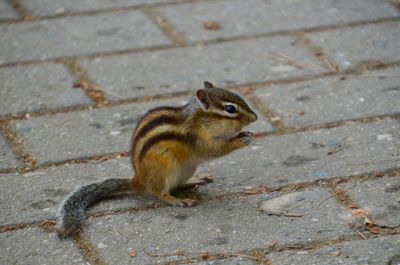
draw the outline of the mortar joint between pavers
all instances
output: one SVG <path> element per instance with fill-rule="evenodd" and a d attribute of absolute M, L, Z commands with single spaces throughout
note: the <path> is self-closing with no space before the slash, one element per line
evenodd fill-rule
<path fill-rule="evenodd" d="M 19 169 L 19 172 L 23 172 L 30 171 L 35 169 L 37 164 L 37 161 L 33 154 L 30 154 L 27 149 L 22 140 L 17 134 L 10 126 L 9 122 L 5 121 L 1 121 L 3 122 L 0 122 L 0 132 L 9 144 L 13 152 L 19 160 L 23 162 L 23 168 Z"/>
<path fill-rule="evenodd" d="M 146 7 L 142 9 L 144 14 L 163 32 L 165 36 L 171 40 L 176 46 L 181 47 L 185 47 L 187 46 L 187 42 L 183 36 L 182 34 L 177 31 L 169 20 L 162 14 L 155 9 L 150 7 Z"/>
<path fill-rule="evenodd" d="M 86 237 L 81 231 L 78 231 L 74 236 L 73 238 L 75 245 L 78 249 L 83 257 L 91 264 L 96 265 L 106 265 L 108 264 L 92 243 Z"/>
<path fill-rule="evenodd" d="M 25 22 L 28 21 L 34 20 L 35 18 L 35 16 L 29 11 L 27 7 L 22 4 L 20 0 L 8 0 L 8 2 L 13 9 L 18 13 L 21 18 L 17 20 L 21 20 Z"/>
<path fill-rule="evenodd" d="M 64 63 L 67 69 L 75 80 L 73 87 L 82 89 L 85 94 L 95 103 L 97 107 L 111 107 L 111 102 L 107 100 L 104 93 L 102 88 L 96 84 L 93 80 L 89 75 L 86 70 L 84 70 L 77 59 L 73 60 L 61 60 L 60 62 Z"/>
<path fill-rule="evenodd" d="M 172 253 L 163 254 L 149 253 L 146 254 L 152 257 L 160 257 L 181 256 L 179 257 L 192 256 L 185 259 L 178 260 L 162 263 L 165 265 L 169 265 L 188 264 L 197 263 L 203 261 L 208 261 L 223 260 L 231 258 L 236 258 L 240 257 L 252 260 L 256 262 L 256 264 L 265 264 L 269 265 L 270 263 L 266 256 L 254 250 L 246 250 L 234 252 L 213 252 L 209 251 L 197 252 L 188 252 L 179 250 Z"/>

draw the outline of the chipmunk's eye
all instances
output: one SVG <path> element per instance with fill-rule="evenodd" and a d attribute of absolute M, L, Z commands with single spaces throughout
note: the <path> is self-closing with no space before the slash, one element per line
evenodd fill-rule
<path fill-rule="evenodd" d="M 224 107 L 225 111 L 231 114 L 236 113 L 237 111 L 236 107 L 233 105 L 231 104 L 228 104 L 224 105 Z"/>

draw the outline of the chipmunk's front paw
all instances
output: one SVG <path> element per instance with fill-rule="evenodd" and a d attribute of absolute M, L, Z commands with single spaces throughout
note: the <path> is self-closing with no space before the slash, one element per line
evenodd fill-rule
<path fill-rule="evenodd" d="M 253 140 L 255 138 L 255 134 L 249 131 L 242 131 L 235 137 L 245 146 L 249 145 Z"/>

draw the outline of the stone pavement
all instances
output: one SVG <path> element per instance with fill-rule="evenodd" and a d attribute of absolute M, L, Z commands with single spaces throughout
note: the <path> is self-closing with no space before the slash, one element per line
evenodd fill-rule
<path fill-rule="evenodd" d="M 0 0 L 0 227 L 0 264 L 391 264 L 400 264 L 400 3 L 396 0 L 143 0 Z M 259 135 L 254 144 L 230 155 L 201 166 L 197 174 L 214 175 L 215 182 L 177 195 L 198 198 L 199 204 L 192 208 L 170 207 L 154 199 L 123 195 L 100 203 L 91 208 L 83 230 L 73 239 L 61 240 L 54 234 L 54 218 L 58 204 L 76 186 L 114 177 L 131 177 L 132 173 L 127 153 L 132 132 L 141 115 L 154 106 L 183 104 L 194 89 L 201 87 L 204 79 L 242 94 L 259 113 L 259 121 L 250 127 Z"/>

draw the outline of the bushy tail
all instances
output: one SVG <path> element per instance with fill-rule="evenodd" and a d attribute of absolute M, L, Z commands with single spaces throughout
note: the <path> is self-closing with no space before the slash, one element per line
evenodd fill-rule
<path fill-rule="evenodd" d="M 59 210 L 57 224 L 56 228 L 57 232 L 60 237 L 67 237 L 72 235 L 78 231 L 84 218 L 86 208 L 101 198 L 114 192 L 127 190 L 131 189 L 132 179 L 108 179 L 108 180 L 79 187 L 68 196 L 62 203 Z"/>

